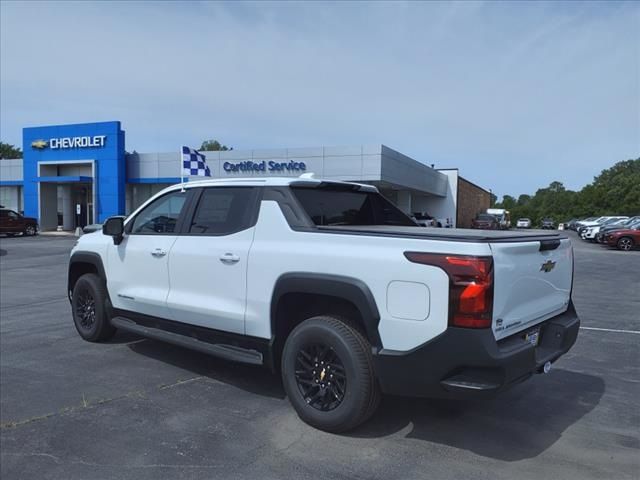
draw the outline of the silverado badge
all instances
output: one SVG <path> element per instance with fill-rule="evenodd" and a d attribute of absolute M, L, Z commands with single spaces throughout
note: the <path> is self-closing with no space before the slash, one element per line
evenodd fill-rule
<path fill-rule="evenodd" d="M 556 264 L 556 262 L 549 260 L 546 261 L 546 262 L 541 265 L 540 271 L 544 271 L 546 273 L 550 272 L 555 266 Z"/>
<path fill-rule="evenodd" d="M 46 140 L 38 139 L 40 140 L 36 140 L 31 143 L 31 147 L 35 149 L 43 149 L 47 147 L 48 146 L 48 142 Z"/>

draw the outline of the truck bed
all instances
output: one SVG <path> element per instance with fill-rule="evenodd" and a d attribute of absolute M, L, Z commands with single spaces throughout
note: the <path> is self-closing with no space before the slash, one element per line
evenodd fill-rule
<path fill-rule="evenodd" d="M 567 239 L 568 237 L 558 232 L 531 232 L 488 230 L 435 228 L 404 226 L 337 226 L 321 226 L 315 227 L 320 231 L 332 233 L 341 233 L 345 234 L 419 238 L 448 241 L 484 243 L 523 242 Z"/>

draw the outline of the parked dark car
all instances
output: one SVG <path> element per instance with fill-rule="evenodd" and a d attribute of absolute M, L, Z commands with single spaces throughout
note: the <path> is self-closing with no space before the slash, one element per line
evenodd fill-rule
<path fill-rule="evenodd" d="M 628 251 L 640 247 L 640 225 L 638 225 L 633 228 L 612 231 L 606 234 L 605 241 L 609 246 L 615 247 L 621 250 Z"/>
<path fill-rule="evenodd" d="M 22 234 L 30 236 L 38 234 L 38 224 L 36 218 L 26 217 L 12 210 L 3 208 L 0 211 L 0 233 L 10 236 L 18 234 Z"/>
<path fill-rule="evenodd" d="M 553 219 L 548 218 L 544 218 L 541 223 L 541 228 L 544 229 L 555 229 L 555 223 L 553 220 Z"/>
<path fill-rule="evenodd" d="M 570 230 L 574 230 L 574 232 L 577 228 L 577 224 L 579 221 L 579 219 L 575 218 L 573 218 L 566 223 L 566 228 Z"/>
<path fill-rule="evenodd" d="M 472 220 L 471 228 L 475 229 L 492 230 L 497 230 L 500 228 L 500 224 L 495 216 L 488 214 L 478 214 L 475 219 Z"/>

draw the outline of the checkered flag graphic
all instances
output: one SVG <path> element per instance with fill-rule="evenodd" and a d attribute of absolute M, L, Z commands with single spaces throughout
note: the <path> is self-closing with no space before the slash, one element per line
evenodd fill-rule
<path fill-rule="evenodd" d="M 208 166 L 207 167 L 205 156 L 197 151 L 186 146 L 182 146 L 183 176 L 198 176 L 211 177 L 211 172 Z"/>

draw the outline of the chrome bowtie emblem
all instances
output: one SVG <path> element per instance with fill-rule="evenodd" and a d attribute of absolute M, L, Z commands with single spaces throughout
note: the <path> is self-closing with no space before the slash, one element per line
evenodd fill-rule
<path fill-rule="evenodd" d="M 540 271 L 544 271 L 546 273 L 550 272 L 555 266 L 556 264 L 556 262 L 549 260 L 547 261 L 541 265 Z"/>

